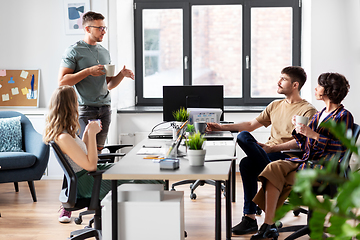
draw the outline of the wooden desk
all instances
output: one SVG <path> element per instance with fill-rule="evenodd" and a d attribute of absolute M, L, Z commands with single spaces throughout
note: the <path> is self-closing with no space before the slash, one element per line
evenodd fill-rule
<path fill-rule="evenodd" d="M 138 155 L 136 154 L 143 145 L 164 145 L 166 140 L 155 140 L 145 139 L 136 146 L 123 158 L 103 174 L 103 179 L 112 180 L 112 239 L 117 240 L 118 233 L 117 229 L 118 223 L 118 218 L 117 213 L 118 209 L 117 198 L 117 180 L 122 179 L 133 179 L 137 180 L 146 179 L 153 179 L 157 180 L 162 179 L 167 180 L 198 179 L 212 179 L 216 181 L 215 188 L 215 240 L 221 240 L 221 181 L 225 181 L 225 185 L 228 190 L 230 185 L 232 166 L 234 161 L 228 161 L 206 162 L 203 167 L 193 167 L 188 165 L 188 160 L 180 158 L 180 168 L 176 170 L 160 170 L 159 163 L 155 163 L 151 160 L 145 160 L 142 155 Z M 231 239 L 231 191 L 226 191 L 226 239 Z"/>

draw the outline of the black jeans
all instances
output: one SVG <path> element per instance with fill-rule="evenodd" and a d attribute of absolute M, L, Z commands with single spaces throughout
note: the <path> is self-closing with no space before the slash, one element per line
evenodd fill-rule
<path fill-rule="evenodd" d="M 88 122 L 88 120 L 92 120 L 99 119 L 101 120 L 102 128 L 102 130 L 96 135 L 97 145 L 99 150 L 100 147 L 100 149 L 104 147 L 105 142 L 107 138 L 109 127 L 111 120 L 111 108 L 109 105 L 105 105 L 100 107 L 86 106 L 79 106 L 79 121 L 81 129 L 80 132 L 80 137 L 82 137 L 82 135 Z"/>

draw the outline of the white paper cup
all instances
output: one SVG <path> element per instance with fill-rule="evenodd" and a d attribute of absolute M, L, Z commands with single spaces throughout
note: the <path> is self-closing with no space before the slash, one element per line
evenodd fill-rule
<path fill-rule="evenodd" d="M 106 71 L 106 76 L 109 77 L 113 77 L 115 72 L 115 65 L 110 64 L 106 64 L 105 66 L 104 64 L 104 67 Z"/>
<path fill-rule="evenodd" d="M 305 125 L 309 124 L 308 123 L 309 118 L 308 117 L 300 116 L 296 116 L 296 123 L 298 126 L 300 122 L 301 123 Z"/>
<path fill-rule="evenodd" d="M 90 119 L 92 120 L 88 120 L 88 124 L 89 123 L 92 121 L 96 121 L 98 124 L 100 128 L 101 126 L 101 120 L 99 119 Z"/>
<path fill-rule="evenodd" d="M 207 123 L 204 121 L 199 121 L 194 123 L 195 132 L 199 131 L 202 134 L 206 133 L 205 132 L 206 126 L 207 128 Z"/>

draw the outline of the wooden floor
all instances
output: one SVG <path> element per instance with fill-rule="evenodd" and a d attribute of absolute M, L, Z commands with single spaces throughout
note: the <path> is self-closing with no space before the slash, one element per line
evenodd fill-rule
<path fill-rule="evenodd" d="M 38 202 L 33 203 L 27 184 L 28 183 L 19 183 L 19 192 L 15 194 L 13 184 L 0 184 L 0 239 L 23 240 L 64 240 L 68 238 L 70 232 L 84 227 L 90 218 L 89 216 L 85 217 L 82 225 L 76 225 L 72 219 L 71 223 L 66 224 L 62 224 L 58 222 L 60 203 L 58 199 L 62 181 L 58 180 L 43 180 L 35 182 L 35 184 Z M 197 200 L 190 200 L 189 196 L 190 194 L 189 185 L 184 185 L 176 188 L 179 191 L 184 191 L 185 197 L 184 201 L 185 209 L 185 227 L 188 234 L 187 240 L 205 240 L 214 239 L 214 226 L 215 222 L 214 215 L 214 203 L 215 195 L 213 186 L 207 185 L 200 187 L 196 190 Z M 232 217 L 233 225 L 236 225 L 240 220 L 242 216 L 242 211 L 243 199 L 241 178 L 237 174 L 237 199 L 236 203 L 232 203 Z M 300 224 L 306 223 L 306 216 L 302 214 L 298 217 L 294 217 L 290 212 L 282 221 L 285 226 Z M 223 214 L 222 223 L 222 239 L 225 239 L 225 218 Z M 232 239 L 250 239 L 251 235 L 233 236 Z M 257 217 L 259 227 L 263 222 L 263 214 Z M 279 239 L 284 239 L 290 233 L 281 233 Z M 223 202 L 222 214 L 225 210 L 225 202 L 223 198 Z M 156 235 L 152 238 L 146 240 L 156 240 Z M 307 236 L 300 239 L 310 239 Z M 77 216 L 74 212 L 72 216 Z"/>

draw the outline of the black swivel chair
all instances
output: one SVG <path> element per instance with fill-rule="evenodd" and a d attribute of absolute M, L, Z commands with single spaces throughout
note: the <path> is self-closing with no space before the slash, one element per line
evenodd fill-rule
<path fill-rule="evenodd" d="M 195 191 L 197 187 L 202 186 L 205 184 L 209 184 L 215 186 L 215 181 L 213 180 L 201 180 L 197 179 L 199 180 L 183 180 L 173 183 L 172 186 L 171 191 L 175 191 L 175 186 L 177 186 L 186 184 L 190 184 L 191 193 L 190 194 L 190 199 L 195 200 L 197 196 L 194 192 Z M 225 196 L 225 191 L 226 189 L 224 183 L 225 185 L 225 181 L 222 181 L 221 188 L 222 191 Z"/>
<path fill-rule="evenodd" d="M 311 209 L 307 210 L 302 208 L 300 208 L 293 211 L 294 215 L 298 217 L 299 213 L 303 213 L 307 214 L 307 224 L 305 225 L 298 225 L 280 228 L 278 232 L 293 232 L 292 234 L 288 236 L 285 240 L 293 240 L 305 235 L 310 234 L 309 221 L 312 215 L 312 211 Z M 318 187 L 314 187 L 314 192 L 318 195 L 323 195 L 321 196 L 327 195 L 331 197 L 335 196 L 337 192 L 337 186 L 329 184 L 326 188 L 320 191 L 319 191 Z M 344 166 L 345 172 L 343 173 L 345 177 L 347 176 L 349 169 L 349 165 L 352 153 L 350 150 L 347 150 L 344 155 L 343 159 L 341 163 Z M 353 138 L 356 142 L 360 134 L 360 126 L 354 123 L 353 130 Z"/>
<path fill-rule="evenodd" d="M 89 228 L 89 227 L 71 232 L 70 239 L 75 240 L 80 240 L 89 238 L 94 237 L 97 239 L 101 239 L 101 210 L 100 199 L 99 199 L 102 176 L 103 171 L 97 171 L 88 173 L 94 177 L 94 182 L 92 194 L 91 199 L 87 198 L 77 199 L 77 177 L 71 166 L 65 157 L 65 156 L 58 145 L 52 141 L 48 144 L 50 144 L 54 151 L 56 158 L 58 161 L 64 172 L 64 176 L 62 189 L 59 198 L 65 210 L 70 211 L 74 211 L 82 209 L 87 207 L 89 210 L 93 210 L 95 214 L 93 218 L 94 228 Z"/>
<path fill-rule="evenodd" d="M 123 148 L 126 147 L 133 147 L 133 145 L 125 144 L 116 144 L 114 145 L 108 145 L 104 146 L 104 148 L 109 150 L 109 153 L 104 153 L 98 154 L 98 158 L 99 158 L 98 162 L 103 163 L 109 162 L 110 163 L 114 163 L 115 159 L 115 157 L 121 157 L 125 156 L 125 153 L 117 153 L 118 150 Z M 75 218 L 74 221 L 78 225 L 82 223 L 82 217 L 86 215 L 94 214 L 96 213 L 92 210 L 87 210 L 79 213 L 78 217 Z M 93 221 L 90 221 L 88 227 L 91 228 L 92 226 Z"/>

